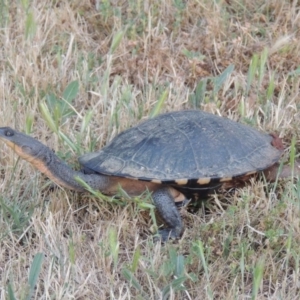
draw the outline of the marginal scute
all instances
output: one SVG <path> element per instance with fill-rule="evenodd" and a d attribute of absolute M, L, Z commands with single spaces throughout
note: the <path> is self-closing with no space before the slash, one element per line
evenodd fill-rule
<path fill-rule="evenodd" d="M 233 180 L 232 179 L 232 177 L 222 177 L 224 178 L 220 178 L 220 182 L 225 182 Z"/>
<path fill-rule="evenodd" d="M 200 185 L 206 185 L 210 183 L 211 179 L 212 178 L 202 178 L 198 179 L 197 183 Z"/>
<path fill-rule="evenodd" d="M 152 183 L 161 184 L 162 184 L 162 181 L 161 180 L 153 179 L 151 181 Z"/>
<path fill-rule="evenodd" d="M 188 179 L 176 179 L 175 182 L 176 184 L 181 185 L 186 185 L 188 183 Z"/>

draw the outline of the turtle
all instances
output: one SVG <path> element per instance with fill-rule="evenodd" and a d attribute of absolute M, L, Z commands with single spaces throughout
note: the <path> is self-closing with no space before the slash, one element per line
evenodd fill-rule
<path fill-rule="evenodd" d="M 213 190 L 225 183 L 229 183 L 239 178 L 246 178 L 256 173 L 273 168 L 277 165 L 283 151 L 282 145 L 274 136 L 257 130 L 249 126 L 232 120 L 199 110 L 185 110 L 161 114 L 140 123 L 120 133 L 109 143 L 99 151 L 85 154 L 78 159 L 84 170 L 75 171 L 59 158 L 55 154 L 52 150 L 34 138 L 17 131 L 9 127 L 0 127 L 0 138 L 21 157 L 26 160 L 60 186 L 81 192 L 87 191 L 85 187 L 76 179 L 78 177 L 93 189 L 101 191 L 104 195 L 114 195 L 118 192 L 120 187 L 130 196 L 137 196 L 146 191 L 150 192 L 156 209 L 165 226 L 159 229 L 158 234 L 163 241 L 180 238 L 184 230 L 183 223 L 176 204 L 187 200 L 194 195 L 200 194 L 205 190 Z"/>

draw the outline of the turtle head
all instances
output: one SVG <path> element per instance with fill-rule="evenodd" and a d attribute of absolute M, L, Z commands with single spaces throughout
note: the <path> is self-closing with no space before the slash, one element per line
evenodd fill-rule
<path fill-rule="evenodd" d="M 109 189 L 109 181 L 106 176 L 90 174 L 85 174 L 73 170 L 65 163 L 57 157 L 51 149 L 37 140 L 25 134 L 19 132 L 9 127 L 0 127 L 0 139 L 16 152 L 19 156 L 29 162 L 34 167 L 46 175 L 46 176 L 59 185 L 73 190 L 82 191 L 86 190 L 85 189 L 80 182 L 79 184 L 76 177 L 79 177 L 94 189 Z"/>
<path fill-rule="evenodd" d="M 0 138 L 5 144 L 11 148 L 22 158 L 32 163 L 37 159 L 42 159 L 43 153 L 48 152 L 46 151 L 50 149 L 35 139 L 29 136 L 19 132 L 9 127 L 0 127 Z"/>

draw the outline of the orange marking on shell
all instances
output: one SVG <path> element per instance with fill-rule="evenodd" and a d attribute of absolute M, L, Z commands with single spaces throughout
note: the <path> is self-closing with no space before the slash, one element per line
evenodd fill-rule
<path fill-rule="evenodd" d="M 222 177 L 224 178 L 220 178 L 220 182 L 227 182 L 232 180 L 232 177 Z"/>
<path fill-rule="evenodd" d="M 209 184 L 211 180 L 211 178 L 201 178 L 196 182 L 200 185 L 202 185 Z"/>
<path fill-rule="evenodd" d="M 163 182 L 160 180 L 154 179 L 152 180 L 151 181 L 151 182 L 156 184 L 160 184 Z"/>
<path fill-rule="evenodd" d="M 178 179 L 174 181 L 179 185 L 186 185 L 188 183 L 188 179 Z"/>

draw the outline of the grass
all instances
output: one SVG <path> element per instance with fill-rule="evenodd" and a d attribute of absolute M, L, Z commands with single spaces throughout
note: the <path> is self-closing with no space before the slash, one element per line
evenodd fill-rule
<path fill-rule="evenodd" d="M 292 164 L 299 158 L 300 141 L 299 88 L 300 80 L 299 33 L 300 11 L 296 1 L 145 1 L 11 1 L 1 0 L 0 5 L 0 71 L 0 126 L 10 126 L 34 136 L 54 149 L 58 155 L 72 165 L 78 167 L 76 157 L 83 153 L 99 149 L 120 132 L 142 120 L 163 112 L 192 108 L 200 109 L 245 123 L 265 132 L 278 132 L 286 148 L 284 160 Z M 298 299 L 300 282 L 300 229 L 299 224 L 300 182 L 288 180 L 270 185 L 261 180 L 250 182 L 246 187 L 212 196 L 194 215 L 182 207 L 181 212 L 187 229 L 180 241 L 163 245 L 153 242 L 155 218 L 149 197 L 111 201 L 107 201 L 99 195 L 80 194 L 57 188 L 25 162 L 20 160 L 2 144 L 0 151 L 0 244 L 0 299 Z"/>

